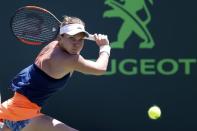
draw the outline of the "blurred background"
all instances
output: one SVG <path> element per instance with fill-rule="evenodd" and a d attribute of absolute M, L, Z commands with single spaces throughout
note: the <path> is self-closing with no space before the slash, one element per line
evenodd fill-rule
<path fill-rule="evenodd" d="M 181 0 L 165 0 L 161 1 L 151 0 L 74 0 L 70 1 L 62 0 L 21 0 L 17 1 L 9 0 L 3 0 L 1 5 L 0 12 L 1 19 L 0 24 L 1 47 L 0 48 L 0 88 L 3 101 L 12 96 L 9 85 L 13 77 L 22 69 L 33 62 L 37 54 L 45 45 L 35 46 L 26 45 L 18 41 L 12 34 L 10 27 L 10 20 L 16 9 L 26 5 L 36 5 L 47 9 L 53 13 L 61 20 L 63 15 L 75 16 L 81 18 L 86 24 L 86 30 L 91 33 L 98 33 L 107 34 L 112 43 L 119 43 L 120 47 L 113 46 L 107 74 L 103 76 L 96 76 L 86 75 L 75 72 L 69 84 L 63 91 L 59 92 L 48 101 L 42 112 L 47 114 L 81 131 L 165 131 L 196 131 L 197 106 L 196 102 L 197 98 L 197 36 L 197 21 L 196 6 L 197 2 L 194 0 L 185 1 Z M 85 47 L 81 54 L 86 58 L 95 60 L 98 56 L 98 48 L 94 42 L 86 41 Z M 151 105 L 157 105 L 161 108 L 162 114 L 161 118 L 157 120 L 152 120 L 148 118 L 147 111 Z M 121 40 L 117 37 L 123 38 L 125 35 L 125 39 Z M 149 37 L 151 41 L 146 41 Z"/>

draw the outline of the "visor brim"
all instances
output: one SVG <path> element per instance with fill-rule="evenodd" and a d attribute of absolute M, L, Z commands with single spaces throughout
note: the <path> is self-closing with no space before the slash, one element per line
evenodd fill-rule
<path fill-rule="evenodd" d="M 68 32 L 65 33 L 72 36 L 80 33 L 84 33 L 85 35 L 85 37 L 89 37 L 89 33 L 86 31 L 80 29 L 76 29 Z"/>

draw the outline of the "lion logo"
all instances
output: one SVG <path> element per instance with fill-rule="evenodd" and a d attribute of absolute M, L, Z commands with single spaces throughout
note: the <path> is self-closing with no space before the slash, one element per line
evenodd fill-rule
<path fill-rule="evenodd" d="M 104 18 L 110 18 L 117 17 L 123 20 L 123 22 L 117 35 L 117 40 L 111 43 L 113 49 L 114 48 L 120 49 L 124 48 L 124 45 L 126 41 L 131 35 L 132 33 L 136 33 L 138 37 L 139 37 L 143 40 L 142 41 L 139 45 L 139 48 L 144 49 L 148 49 L 153 48 L 155 44 L 153 39 L 147 27 L 151 20 L 151 16 L 146 4 L 147 4 L 145 0 L 106 0 L 105 3 L 108 6 L 112 8 L 112 9 L 105 11 L 103 15 Z M 144 11 L 146 18 L 145 20 L 142 20 L 137 13 L 139 12 L 137 11 Z M 146 0 L 152 5 L 153 5 L 153 0 Z"/>

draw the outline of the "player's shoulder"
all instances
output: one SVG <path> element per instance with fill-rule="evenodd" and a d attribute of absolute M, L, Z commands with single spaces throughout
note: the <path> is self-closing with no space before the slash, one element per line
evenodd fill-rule
<path fill-rule="evenodd" d="M 68 58 L 71 60 L 76 61 L 78 61 L 82 56 L 80 54 L 72 54 L 71 56 L 70 54 Z"/>
<path fill-rule="evenodd" d="M 79 54 L 75 54 L 73 55 L 69 55 L 68 59 L 67 57 L 68 61 L 71 61 L 69 62 L 73 64 L 71 65 L 78 65 L 79 63 L 83 63 L 84 59 L 85 61 L 84 57 Z"/>
<path fill-rule="evenodd" d="M 47 46 L 54 47 L 58 45 L 59 41 L 55 40 L 53 41 L 52 41 L 45 46 Z"/>

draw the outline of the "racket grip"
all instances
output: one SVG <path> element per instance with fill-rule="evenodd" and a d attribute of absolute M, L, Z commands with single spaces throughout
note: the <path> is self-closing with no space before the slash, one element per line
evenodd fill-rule
<path fill-rule="evenodd" d="M 90 34 L 89 33 L 89 37 L 85 37 L 85 39 L 93 41 L 95 41 L 95 39 L 94 35 Z"/>

